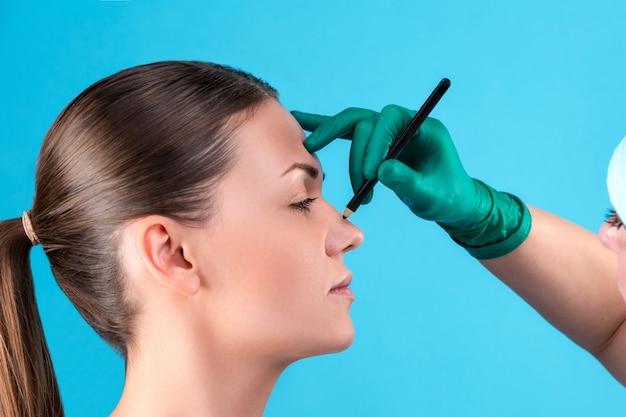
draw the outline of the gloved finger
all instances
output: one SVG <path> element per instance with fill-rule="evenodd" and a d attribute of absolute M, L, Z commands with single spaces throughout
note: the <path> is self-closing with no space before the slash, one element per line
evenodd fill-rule
<path fill-rule="evenodd" d="M 428 219 L 432 206 L 438 204 L 433 197 L 428 185 L 421 173 L 417 172 L 398 160 L 387 160 L 382 163 L 378 171 L 378 180 L 397 194 L 401 199 L 413 212 L 421 217 Z"/>
<path fill-rule="evenodd" d="M 419 182 L 418 179 L 419 174 L 414 170 L 398 160 L 387 160 L 382 163 L 378 170 L 378 178 L 380 182 L 398 194 L 412 198 L 420 195 L 419 189 L 417 187 Z"/>
<path fill-rule="evenodd" d="M 321 124 L 325 121 L 331 118 L 331 116 L 320 115 L 316 114 L 303 112 L 295 110 L 290 112 L 295 119 L 299 123 L 303 130 L 307 131 L 312 132 Z"/>
<path fill-rule="evenodd" d="M 363 171 L 365 178 L 370 179 L 375 178 L 379 167 L 381 163 L 387 156 L 389 149 L 400 133 L 410 121 L 414 114 L 411 110 L 395 105 L 387 105 L 381 111 L 371 135 L 364 158 L 363 167 Z"/>
<path fill-rule="evenodd" d="M 315 152 L 324 147 L 337 138 L 352 139 L 354 127 L 363 120 L 376 116 L 378 113 L 371 110 L 359 108 L 347 108 L 342 111 L 333 117 L 329 117 L 316 126 L 314 130 L 305 141 L 304 145 L 309 152 Z M 322 120 L 317 118 L 315 121 Z"/>
<path fill-rule="evenodd" d="M 448 131 L 444 125 L 439 120 L 432 118 L 427 118 L 422 125 L 418 132 L 400 154 L 397 159 L 426 176 L 430 173 L 441 172 L 456 166 L 462 167 L 462 165 Z"/>
<path fill-rule="evenodd" d="M 350 150 L 349 167 L 349 171 L 352 187 L 355 193 L 363 184 L 366 180 L 363 171 L 363 163 L 370 138 L 376 122 L 376 118 L 370 118 L 360 122 L 355 126 L 353 135 L 352 144 Z M 362 204 L 366 204 L 370 202 L 373 196 L 371 191 L 366 198 L 362 202 Z"/>

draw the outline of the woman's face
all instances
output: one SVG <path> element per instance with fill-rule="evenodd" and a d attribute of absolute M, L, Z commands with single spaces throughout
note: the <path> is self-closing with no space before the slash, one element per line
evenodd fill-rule
<path fill-rule="evenodd" d="M 217 216 L 201 232 L 204 298 L 199 306 L 208 319 L 207 337 L 219 337 L 228 349 L 290 362 L 303 357 L 342 350 L 350 345 L 355 335 L 349 312 L 354 296 L 348 285 L 353 277 L 343 262 L 344 253 L 361 245 L 363 233 L 346 219 L 321 196 L 323 174 L 318 159 L 306 151 L 302 143 L 306 136 L 297 122 L 277 101 L 268 100 L 235 132 L 238 154 L 234 168 L 227 175 L 217 191 L 221 204 Z"/>

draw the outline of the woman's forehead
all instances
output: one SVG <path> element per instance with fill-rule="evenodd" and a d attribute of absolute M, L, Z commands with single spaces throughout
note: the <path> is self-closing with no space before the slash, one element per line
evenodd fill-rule
<path fill-rule="evenodd" d="M 237 131 L 240 163 L 244 165 L 269 167 L 279 175 L 296 163 L 311 165 L 321 170 L 319 159 L 315 155 L 308 152 L 303 144 L 306 137 L 303 130 L 293 116 L 277 102 L 273 100 L 269 100 L 260 106 L 254 113 Z"/>

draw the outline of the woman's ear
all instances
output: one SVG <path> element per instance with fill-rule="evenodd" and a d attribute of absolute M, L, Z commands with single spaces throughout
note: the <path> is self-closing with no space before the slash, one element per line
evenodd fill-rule
<path fill-rule="evenodd" d="M 185 248 L 186 227 L 171 219 L 161 216 L 153 215 L 139 220 L 135 232 L 135 243 L 138 255 L 149 273 L 160 286 L 166 287 L 184 296 L 191 296 L 197 293 L 200 287 L 200 278 L 196 269 L 193 264 L 185 255 Z"/>

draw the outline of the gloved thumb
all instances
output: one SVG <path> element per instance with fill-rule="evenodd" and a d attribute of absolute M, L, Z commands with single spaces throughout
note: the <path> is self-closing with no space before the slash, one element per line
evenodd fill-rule
<path fill-rule="evenodd" d="M 377 174 L 379 181 L 389 188 L 397 194 L 403 197 L 413 198 L 416 194 L 420 194 L 419 189 L 420 191 L 419 183 L 421 178 L 420 174 L 400 161 L 394 159 L 390 159 L 383 162 L 379 167 Z"/>
<path fill-rule="evenodd" d="M 436 216 L 435 209 L 436 211 L 437 202 L 430 189 L 429 182 L 423 175 L 398 160 L 392 159 L 383 162 L 380 166 L 378 172 L 378 178 L 380 182 L 395 192 L 404 204 L 415 214 L 427 220 L 434 220 Z"/>

